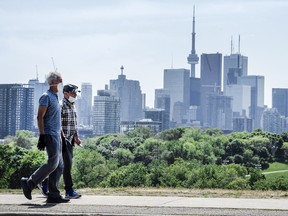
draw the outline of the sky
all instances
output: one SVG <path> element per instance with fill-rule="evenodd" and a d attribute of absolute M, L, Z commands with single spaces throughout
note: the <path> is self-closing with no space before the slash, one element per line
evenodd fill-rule
<path fill-rule="evenodd" d="M 222 53 L 223 56 L 231 54 L 231 39 L 233 42 L 234 52 L 239 52 L 243 55 L 248 57 L 248 75 L 261 75 L 265 77 L 265 104 L 271 107 L 272 100 L 271 96 L 272 88 L 287 88 L 288 34 L 287 22 L 288 18 L 288 0 L 136 0 L 10 0 L 0 0 L 0 83 L 27 83 L 38 76 L 40 82 L 44 82 L 47 74 L 55 69 L 62 74 L 64 84 L 73 83 L 81 87 L 81 83 L 91 83 L 93 87 L 93 95 L 97 95 L 97 90 L 104 89 L 105 84 L 109 84 L 109 80 L 116 79 L 121 72 L 120 67 L 124 66 L 124 73 L 129 80 L 139 80 L 142 92 L 146 94 L 146 106 L 153 107 L 155 89 L 163 88 L 163 69 L 178 68 L 191 69 L 187 62 L 187 57 L 191 51 L 191 41 L 193 10 L 195 5 L 196 33 L 196 52 L 199 57 L 204 53 Z M 200 63 L 196 67 L 196 77 L 200 77 Z M 239 48 L 238 41 L 239 34 L 241 39 Z"/>

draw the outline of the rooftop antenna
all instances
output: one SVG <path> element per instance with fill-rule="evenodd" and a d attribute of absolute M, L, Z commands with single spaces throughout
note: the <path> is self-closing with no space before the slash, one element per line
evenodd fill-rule
<path fill-rule="evenodd" d="M 38 67 L 36 63 L 36 80 L 40 80 L 38 78 Z"/>
<path fill-rule="evenodd" d="M 171 56 L 171 69 L 173 69 L 173 53 Z"/>
<path fill-rule="evenodd" d="M 54 67 L 54 71 L 57 72 L 57 68 L 55 66 L 53 57 L 51 57 L 53 66 Z"/>
<path fill-rule="evenodd" d="M 234 52 L 234 48 L 233 41 L 233 36 L 231 36 L 231 56 Z"/>
<path fill-rule="evenodd" d="M 240 35 L 239 33 L 238 44 L 238 52 L 240 55 Z"/>

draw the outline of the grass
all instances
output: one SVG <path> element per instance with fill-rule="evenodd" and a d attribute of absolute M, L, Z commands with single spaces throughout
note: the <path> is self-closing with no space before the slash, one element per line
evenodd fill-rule
<path fill-rule="evenodd" d="M 276 162 L 271 164 L 270 164 L 269 168 L 265 170 L 263 170 L 263 173 L 268 181 L 269 180 L 282 176 L 284 176 L 286 178 L 288 178 L 288 165 L 286 164 Z"/>

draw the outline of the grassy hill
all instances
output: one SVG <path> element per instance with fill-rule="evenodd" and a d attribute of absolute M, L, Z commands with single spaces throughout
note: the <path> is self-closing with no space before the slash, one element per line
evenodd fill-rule
<path fill-rule="evenodd" d="M 270 164 L 269 168 L 265 170 L 263 170 L 263 174 L 265 175 L 266 179 L 271 179 L 276 178 L 281 176 L 285 176 L 283 177 L 288 178 L 288 164 L 280 163 L 277 162 Z"/>

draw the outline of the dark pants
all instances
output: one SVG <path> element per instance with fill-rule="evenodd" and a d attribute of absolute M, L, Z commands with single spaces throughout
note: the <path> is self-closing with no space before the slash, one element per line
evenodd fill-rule
<path fill-rule="evenodd" d="M 33 189 L 40 183 L 49 176 L 48 184 L 49 192 L 49 197 L 55 198 L 60 196 L 59 186 L 59 182 L 61 175 L 63 171 L 63 160 L 61 152 L 62 152 L 62 147 L 60 139 L 60 134 L 58 135 L 51 135 L 52 139 L 52 142 L 46 144 L 46 149 L 48 157 L 48 159 L 47 163 L 41 166 L 29 177 L 28 182 L 30 189 Z"/>
<path fill-rule="evenodd" d="M 71 172 L 72 167 L 73 149 L 73 142 L 71 146 L 71 144 L 66 142 L 65 150 L 62 151 L 64 165 L 63 174 L 64 185 L 65 185 L 64 189 L 67 191 L 71 189 L 72 189 L 73 185 L 72 177 Z"/>

